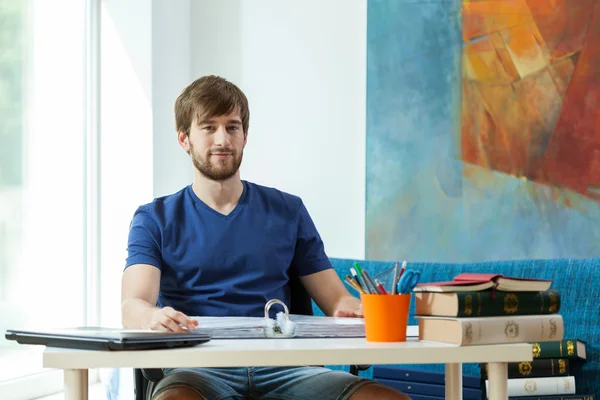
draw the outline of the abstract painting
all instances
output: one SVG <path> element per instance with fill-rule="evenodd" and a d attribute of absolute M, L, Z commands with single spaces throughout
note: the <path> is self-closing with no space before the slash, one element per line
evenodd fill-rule
<path fill-rule="evenodd" d="M 600 0 L 429 0 L 423 3 L 412 0 L 368 0 L 367 44 L 366 257 L 372 259 L 459 262 L 514 259 L 600 256 Z"/>

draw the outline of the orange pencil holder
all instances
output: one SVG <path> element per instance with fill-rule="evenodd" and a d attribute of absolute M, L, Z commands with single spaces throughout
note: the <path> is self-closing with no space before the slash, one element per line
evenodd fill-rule
<path fill-rule="evenodd" d="M 372 342 L 401 342 L 406 341 L 406 334 L 411 298 L 411 294 L 361 294 L 362 309 L 363 311 L 366 335 L 366 340 Z"/>

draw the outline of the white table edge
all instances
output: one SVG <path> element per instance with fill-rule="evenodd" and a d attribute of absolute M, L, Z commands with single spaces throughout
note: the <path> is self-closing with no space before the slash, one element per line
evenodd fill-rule
<path fill-rule="evenodd" d="M 121 351 L 101 351 L 54 348 L 46 348 L 43 354 L 43 368 L 112 368 L 205 367 L 324 365 L 376 364 L 437 364 L 532 361 L 532 344 L 522 343 L 472 346 L 455 346 L 442 343 L 411 341 L 404 343 L 368 343 L 363 339 L 236 339 L 215 340 L 193 347 L 163 350 Z"/>

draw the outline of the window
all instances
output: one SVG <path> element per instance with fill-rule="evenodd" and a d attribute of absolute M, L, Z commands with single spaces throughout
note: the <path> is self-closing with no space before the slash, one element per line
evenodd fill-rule
<path fill-rule="evenodd" d="M 88 211 L 89 198 L 86 189 L 89 184 L 86 154 L 87 134 L 86 121 L 86 66 L 86 2 L 78 0 L 0 0 L 0 332 L 12 328 L 38 328 L 83 325 L 86 321 L 87 301 L 86 296 Z M 62 388 L 62 380 L 55 377 L 48 385 L 31 385 L 32 379 L 39 381 L 57 371 L 43 371 L 40 365 L 43 348 L 36 346 L 22 346 L 6 340 L 3 334 L 0 338 L 0 397 L 6 398 L 11 382 L 19 382 L 20 398 L 29 398 Z"/>

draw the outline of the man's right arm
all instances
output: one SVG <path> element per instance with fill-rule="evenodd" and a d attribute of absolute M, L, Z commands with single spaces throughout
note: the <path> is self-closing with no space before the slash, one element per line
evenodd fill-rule
<path fill-rule="evenodd" d="M 139 329 L 148 329 L 164 331 L 185 332 L 183 325 L 190 331 L 197 326 L 197 321 L 191 319 L 184 314 L 169 307 L 160 308 L 156 306 L 160 285 L 160 270 L 152 265 L 144 264 L 134 264 L 125 269 L 122 279 L 122 298 L 121 306 L 122 324 L 124 328 Z"/>
<path fill-rule="evenodd" d="M 135 213 L 130 228 L 128 240 L 128 256 L 122 278 L 121 303 L 122 324 L 124 328 L 145 329 L 180 332 L 185 331 L 180 325 L 192 330 L 197 325 L 195 321 L 170 307 L 159 308 L 156 306 L 159 294 L 161 275 L 162 258 L 160 246 L 161 231 L 151 213 L 142 206 Z"/>

